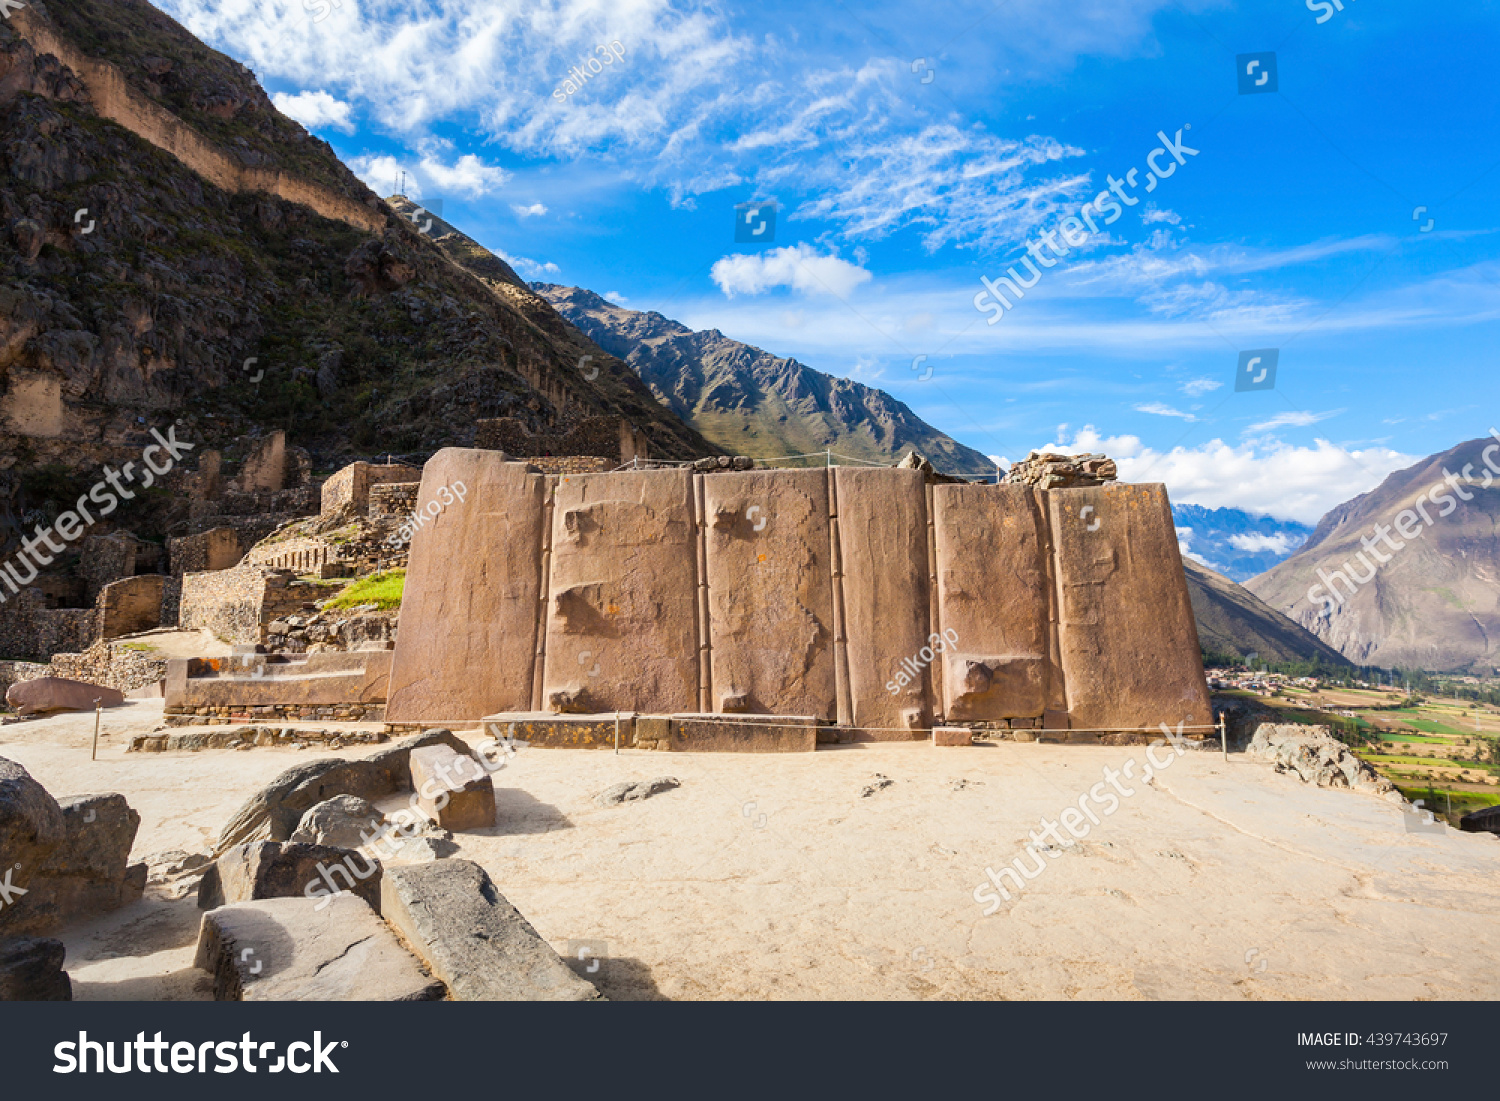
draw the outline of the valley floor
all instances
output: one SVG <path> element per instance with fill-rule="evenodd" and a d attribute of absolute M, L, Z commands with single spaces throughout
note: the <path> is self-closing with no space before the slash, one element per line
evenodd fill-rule
<path fill-rule="evenodd" d="M 503 893 L 561 953 L 584 941 L 606 957 L 590 977 L 613 999 L 1490 999 L 1500 985 L 1500 838 L 1453 832 L 1414 832 L 1399 807 L 1373 797 L 1310 787 L 1243 756 L 1191 751 L 1135 790 L 1084 839 L 1061 847 L 1041 874 L 990 917 L 972 897 L 986 873 L 1024 856 L 1025 837 L 1134 757 L 1136 778 L 1147 765 L 1144 748 L 1003 744 L 948 749 L 907 743 L 829 748 L 807 755 L 696 755 L 523 748 L 496 777 L 499 826 L 459 836 L 462 856 L 483 863 Z M 93 715 L 66 716 L 0 728 L 0 755 L 19 761 L 55 795 L 119 790 L 143 816 L 134 857 L 164 849 L 202 850 L 244 798 L 279 772 L 320 752 L 267 748 L 172 755 L 123 753 L 128 734 L 149 732 L 160 720 L 160 701 L 134 701 L 108 714 L 99 762 L 88 761 Z M 207 997 L 191 961 L 199 916 L 192 899 L 166 900 L 152 888 L 140 903 L 62 935 L 78 998 Z M 614 783 L 667 775 L 683 786 L 643 801 L 602 809 L 593 797 Z"/>

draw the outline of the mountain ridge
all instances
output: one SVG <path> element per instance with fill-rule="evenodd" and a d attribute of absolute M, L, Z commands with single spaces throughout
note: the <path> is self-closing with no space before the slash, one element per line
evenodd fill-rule
<path fill-rule="evenodd" d="M 1359 664 L 1488 675 L 1500 668 L 1500 480 L 1500 441 L 1485 437 L 1466 441 L 1387 476 L 1377 487 L 1328 511 L 1298 553 L 1246 583 L 1247 588 Z"/>
<path fill-rule="evenodd" d="M 988 457 L 962 444 L 924 422 L 904 403 L 877 388 L 822 373 L 792 358 L 778 356 L 726 336 L 718 329 L 694 330 L 655 311 L 634 311 L 614 304 L 589 289 L 534 282 L 530 286 L 593 341 L 634 367 L 660 402 L 724 449 L 759 459 L 832 450 L 863 461 L 897 462 L 907 451 L 916 450 L 944 472 L 972 477 L 992 476 L 995 467 Z"/>

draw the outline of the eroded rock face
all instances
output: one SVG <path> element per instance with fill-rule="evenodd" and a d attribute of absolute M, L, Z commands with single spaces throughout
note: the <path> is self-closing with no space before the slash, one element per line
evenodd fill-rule
<path fill-rule="evenodd" d="M 43 677 L 13 685 L 6 693 L 6 704 L 21 715 L 40 714 L 58 711 L 90 711 L 95 709 L 96 701 L 107 707 L 120 706 L 124 701 L 124 695 L 117 689 L 54 677 Z"/>
<path fill-rule="evenodd" d="M 0 940 L 0 1001 L 71 1001 L 72 997 L 70 977 L 62 970 L 65 958 L 65 948 L 61 941 L 48 938 L 18 937 Z"/>
<path fill-rule="evenodd" d="M 353 795 L 339 795 L 314 806 L 304 814 L 290 839 L 294 843 L 335 846 L 350 849 L 357 848 L 364 844 L 366 835 L 377 835 L 385 817 L 367 800 Z"/>
<path fill-rule="evenodd" d="M 1249 755 L 1272 762 L 1278 772 L 1289 772 L 1305 782 L 1321 787 L 1348 788 L 1397 800 L 1402 798 L 1393 783 L 1381 776 L 1332 735 L 1328 727 L 1265 723 L 1260 726 L 1246 751 Z"/>
<path fill-rule="evenodd" d="M 44 932 L 71 921 L 120 907 L 140 897 L 146 882 L 147 866 L 127 863 L 140 819 L 120 794 L 87 795 L 65 798 L 60 805 L 19 764 L 0 758 L 0 883 L 7 884 L 13 897 L 0 908 L 0 933 L 19 935 Z"/>

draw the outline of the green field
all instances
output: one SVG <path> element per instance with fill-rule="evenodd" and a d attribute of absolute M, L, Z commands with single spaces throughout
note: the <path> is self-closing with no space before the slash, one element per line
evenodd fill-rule
<path fill-rule="evenodd" d="M 1384 733 L 1379 735 L 1382 741 L 1442 745 L 1450 745 L 1455 744 L 1453 739 L 1423 735 Z"/>
<path fill-rule="evenodd" d="M 1447 758 L 1425 757 L 1402 755 L 1362 754 L 1360 756 L 1374 764 L 1426 765 L 1431 767 L 1484 770 L 1486 766 L 1469 761 L 1460 761 Z"/>

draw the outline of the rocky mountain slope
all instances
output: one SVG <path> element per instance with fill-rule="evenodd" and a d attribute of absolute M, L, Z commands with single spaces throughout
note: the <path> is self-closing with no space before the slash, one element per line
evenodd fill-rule
<path fill-rule="evenodd" d="M 1311 633 L 1268 605 L 1236 582 L 1185 556 L 1183 560 L 1201 648 L 1207 653 L 1245 657 L 1253 653 L 1266 662 L 1320 661 L 1333 665 L 1349 664 L 1345 657 Z"/>
<path fill-rule="evenodd" d="M 1500 478 L 1500 441 L 1483 438 L 1469 441 L 1388 476 L 1380 486 L 1328 512 L 1300 552 L 1246 584 L 1251 591 L 1359 664 L 1490 674 L 1500 665 Z"/>
<path fill-rule="evenodd" d="M 1189 504 L 1173 504 L 1173 514 L 1180 542 L 1188 551 L 1198 556 L 1210 568 L 1237 582 L 1243 582 L 1270 569 L 1298 550 L 1312 532 L 1313 528 L 1293 521 L 1281 521 L 1269 516 L 1258 516 L 1235 508 L 1210 508 Z"/>
<path fill-rule="evenodd" d="M 284 428 L 326 471 L 347 458 L 389 451 L 417 453 L 472 441 L 476 418 L 509 415 L 541 432 L 595 413 L 629 418 L 664 456 L 690 458 L 718 451 L 657 401 L 633 371 L 590 342 L 505 269 L 486 279 L 456 265 L 436 242 L 365 188 L 323 142 L 277 112 L 248 69 L 205 46 L 144 0 L 38 0 L 0 20 L 0 514 L 39 470 L 97 478 L 100 465 L 139 452 L 147 429 L 173 424 L 200 449 L 267 428 Z M 577 366 L 589 354 L 600 369 L 591 380 Z"/>
<path fill-rule="evenodd" d="M 531 286 L 596 343 L 633 366 L 661 402 L 719 446 L 734 453 L 758 458 L 830 450 L 870 461 L 894 461 L 912 449 L 924 455 L 943 473 L 971 476 L 994 475 L 994 465 L 986 456 L 961 444 L 919 419 L 906 405 L 878 389 L 828 375 L 729 338 L 717 330 L 694 331 L 658 313 L 626 310 L 585 289 L 536 283 Z"/>

